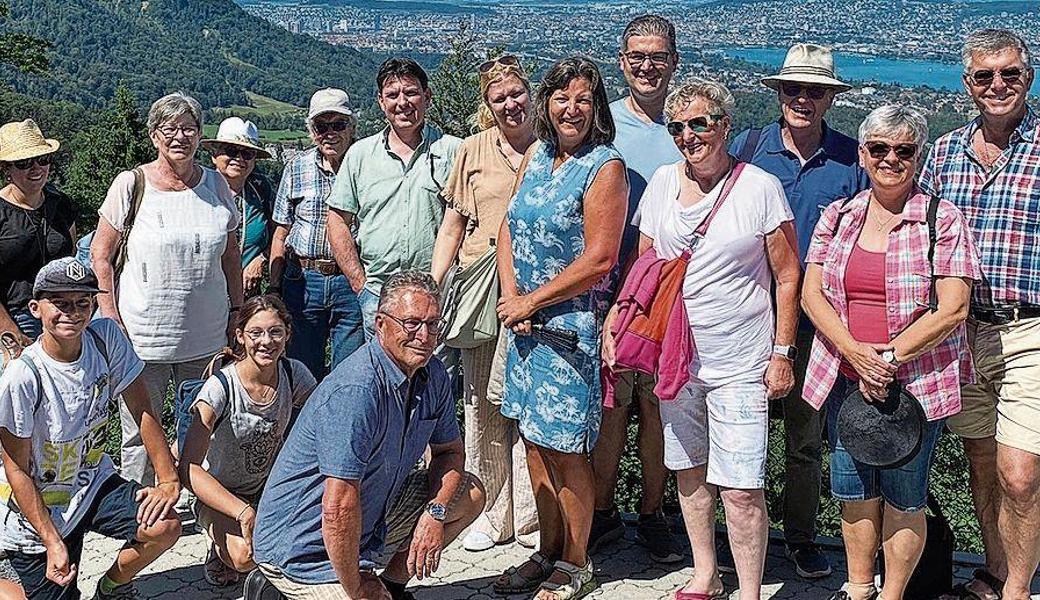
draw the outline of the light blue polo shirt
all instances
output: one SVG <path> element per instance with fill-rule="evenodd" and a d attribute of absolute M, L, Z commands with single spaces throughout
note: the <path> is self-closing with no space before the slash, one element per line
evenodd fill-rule
<path fill-rule="evenodd" d="M 372 568 L 385 543 L 386 514 L 427 445 L 448 443 L 460 438 L 449 378 L 442 363 L 436 358 L 413 376 L 411 392 L 412 414 L 407 414 L 409 381 L 375 339 L 344 360 L 319 385 L 307 401 L 274 464 L 259 505 L 253 543 L 256 562 L 273 565 L 293 581 L 311 584 L 332 583 L 338 580 L 328 556 L 321 533 L 321 503 L 326 477 L 359 481 L 362 516 L 360 543 L 360 568 Z"/>

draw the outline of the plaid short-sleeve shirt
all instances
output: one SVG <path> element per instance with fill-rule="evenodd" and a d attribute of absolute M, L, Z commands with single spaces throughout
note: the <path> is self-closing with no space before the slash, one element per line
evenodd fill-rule
<path fill-rule="evenodd" d="M 981 124 L 980 118 L 939 138 L 931 150 L 920 175 L 920 185 L 928 193 L 935 193 L 957 206 L 965 216 L 981 253 L 982 279 L 973 289 L 973 305 L 986 308 L 1003 305 L 1025 304 L 1040 305 L 1040 118 L 1028 107 L 1024 118 L 1011 135 L 1008 146 L 988 171 L 972 147 L 971 140 Z"/>
<path fill-rule="evenodd" d="M 276 223 L 290 227 L 286 243 L 299 256 L 317 259 L 333 259 L 326 233 L 327 213 L 326 200 L 331 192 L 336 179 L 336 173 L 325 170 L 321 163 L 321 157 L 316 147 L 300 153 L 286 165 L 276 196 L 273 219 Z"/>
<path fill-rule="evenodd" d="M 916 189 L 907 201 L 899 224 L 891 231 L 885 258 L 886 310 L 889 339 L 893 339 L 928 310 L 931 283 L 931 270 L 928 260 L 929 237 L 926 215 L 929 196 Z M 896 378 L 921 402 L 928 421 L 956 414 L 960 409 L 960 385 L 974 380 L 974 372 L 967 346 L 965 326 L 961 324 L 945 339 L 932 349 L 900 366 Z M 847 327 L 848 313 L 845 278 L 849 260 L 867 216 L 869 190 L 865 190 L 843 205 L 843 200 L 835 201 L 825 209 L 813 233 L 806 262 L 822 265 L 823 294 Z M 934 260 L 935 277 L 959 277 L 978 280 L 980 276 L 979 256 L 964 217 L 952 203 L 942 200 L 938 206 Z M 823 405 L 837 378 L 842 357 L 834 344 L 817 332 L 812 346 L 803 389 L 803 398 L 818 410 Z"/>

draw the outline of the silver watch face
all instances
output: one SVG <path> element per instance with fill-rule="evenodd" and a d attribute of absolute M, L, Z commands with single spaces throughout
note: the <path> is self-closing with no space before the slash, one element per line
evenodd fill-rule
<path fill-rule="evenodd" d="M 427 511 L 435 520 L 440 521 L 444 521 L 446 518 L 446 508 L 443 504 L 431 503 L 427 507 Z"/>

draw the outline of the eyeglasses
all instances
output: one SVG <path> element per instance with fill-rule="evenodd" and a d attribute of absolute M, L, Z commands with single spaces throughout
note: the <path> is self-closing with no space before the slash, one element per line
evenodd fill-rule
<path fill-rule="evenodd" d="M 198 134 L 198 128 L 193 126 L 165 126 L 157 129 L 162 136 L 167 139 L 170 140 L 174 139 L 179 132 L 186 137 L 191 138 Z"/>
<path fill-rule="evenodd" d="M 12 161 L 10 164 L 14 166 L 15 169 L 22 170 L 29 170 L 33 165 L 37 165 L 44 167 L 51 165 L 53 158 L 50 154 L 20 160 Z"/>
<path fill-rule="evenodd" d="M 507 54 L 488 60 L 479 65 L 478 70 L 478 74 L 485 74 L 497 65 L 508 66 L 519 66 L 520 62 L 516 56 L 508 54 Z"/>
<path fill-rule="evenodd" d="M 1008 85 L 1014 85 L 1020 81 L 1024 73 L 1023 69 L 1016 67 L 1010 67 L 996 71 L 991 69 L 981 69 L 973 72 L 967 75 L 973 84 L 979 86 L 988 86 L 992 84 L 998 74 L 1004 83 Z"/>
<path fill-rule="evenodd" d="M 653 65 L 659 67 L 667 66 L 672 56 L 670 52 L 659 52 L 648 54 L 640 52 L 633 51 L 621 53 L 626 60 L 631 68 L 635 68 L 641 66 L 646 60 L 650 60 Z"/>
<path fill-rule="evenodd" d="M 232 146 L 223 146 L 218 149 L 219 154 L 224 155 L 231 159 L 240 157 L 244 160 L 249 161 L 256 159 L 258 153 L 254 149 Z"/>
<path fill-rule="evenodd" d="M 871 157 L 875 159 L 882 159 L 888 156 L 890 152 L 894 151 L 896 156 L 901 160 L 909 160 L 916 156 L 918 152 L 918 145 L 909 143 L 903 144 L 890 145 L 884 142 L 876 141 L 867 141 L 864 145 Z"/>
<path fill-rule="evenodd" d="M 798 83 L 782 83 L 781 90 L 784 95 L 792 98 L 804 96 L 814 100 L 820 100 L 824 98 L 828 92 L 828 88 L 819 86 L 796 84 Z"/>
<path fill-rule="evenodd" d="M 682 135 L 685 129 L 688 128 L 695 133 L 703 133 L 708 131 L 725 115 L 719 114 L 710 114 L 692 118 L 684 122 L 680 121 L 670 121 L 666 126 L 668 133 L 674 137 Z"/>
<path fill-rule="evenodd" d="M 266 335 L 271 342 L 281 342 L 286 338 L 288 333 L 286 329 L 278 327 L 266 330 L 258 329 L 250 329 L 243 332 L 253 343 L 258 342 Z"/>
<path fill-rule="evenodd" d="M 316 134 L 322 135 L 330 131 L 339 132 L 343 132 L 350 126 L 350 122 L 346 120 L 333 120 L 335 121 L 323 122 L 313 122 L 312 127 Z"/>
<path fill-rule="evenodd" d="M 425 326 L 429 335 L 437 336 L 441 333 L 442 322 L 440 318 L 427 320 L 413 319 L 401 319 L 386 312 L 381 312 L 381 314 L 389 318 L 399 324 L 409 336 L 413 336 L 417 335 L 420 329 Z"/>

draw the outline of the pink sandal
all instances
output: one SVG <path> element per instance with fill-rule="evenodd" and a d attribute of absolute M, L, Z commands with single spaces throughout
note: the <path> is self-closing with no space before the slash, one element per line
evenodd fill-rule
<path fill-rule="evenodd" d="M 674 596 L 675 600 L 726 600 L 729 598 L 729 594 L 725 592 L 725 590 L 714 594 L 710 593 L 690 592 L 683 591 L 681 587 L 680 589 L 676 591 Z"/>

